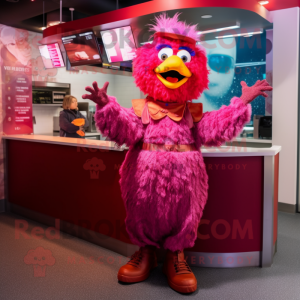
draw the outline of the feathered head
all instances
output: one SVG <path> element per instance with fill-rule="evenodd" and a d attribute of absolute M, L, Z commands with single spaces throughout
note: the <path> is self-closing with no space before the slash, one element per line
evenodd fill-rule
<path fill-rule="evenodd" d="M 149 38 L 153 38 L 152 44 L 146 44 L 137 50 L 137 56 L 133 62 L 134 69 L 133 74 L 137 86 L 145 93 L 157 100 L 182 103 L 190 100 L 199 98 L 204 89 L 208 88 L 208 76 L 206 50 L 201 46 L 195 43 L 200 39 L 197 33 L 197 25 L 188 25 L 184 22 L 178 21 L 179 13 L 176 13 L 173 18 L 168 18 L 165 13 L 155 18 L 155 24 L 150 25 L 150 30 L 155 33 Z"/>

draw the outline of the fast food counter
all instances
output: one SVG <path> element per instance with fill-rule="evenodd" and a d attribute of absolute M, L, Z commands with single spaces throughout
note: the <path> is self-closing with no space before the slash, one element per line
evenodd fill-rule
<path fill-rule="evenodd" d="M 14 135 L 3 137 L 5 149 L 6 210 L 37 221 L 56 229 L 84 239 L 128 257 L 139 248 L 131 243 L 124 225 L 126 214 L 119 186 L 119 169 L 129 148 L 123 146 L 119 148 L 113 141 L 77 139 L 37 135 Z M 238 267 L 257 266 L 266 267 L 272 265 L 277 243 L 277 216 L 280 146 L 273 146 L 269 148 L 257 148 L 225 146 L 201 149 L 209 179 L 208 200 L 198 230 L 198 237 L 193 248 L 185 249 L 185 254 L 190 265 L 202 267 Z M 159 262 L 164 255 L 165 249 L 157 249 Z"/>

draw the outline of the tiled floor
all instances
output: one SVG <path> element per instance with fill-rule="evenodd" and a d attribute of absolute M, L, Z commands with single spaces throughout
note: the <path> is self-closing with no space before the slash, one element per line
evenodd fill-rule
<path fill-rule="evenodd" d="M 48 239 L 44 234 L 42 239 L 34 239 L 30 236 L 26 237 L 16 235 L 15 220 L 28 220 L 28 233 L 35 225 L 47 229 L 45 226 L 20 216 L 8 213 L 0 213 L 0 300 L 35 299 L 70 299 L 74 300 L 79 299 L 180 299 L 187 297 L 194 299 L 209 299 L 214 300 L 221 299 L 240 300 L 245 299 L 300 300 L 300 214 L 289 214 L 279 212 L 278 249 L 272 267 L 268 268 L 251 267 L 231 269 L 203 268 L 191 267 L 198 280 L 198 290 L 192 294 L 186 295 L 177 293 L 168 286 L 166 278 L 162 273 L 161 264 L 154 270 L 146 281 L 134 284 L 123 284 L 118 282 L 117 277 L 118 268 L 126 262 L 126 258 L 115 253 L 75 237 L 61 233 L 60 239 Z M 34 269 L 31 263 L 29 250 L 35 250 L 38 246 L 50 251 L 41 254 L 48 265 L 43 269 Z"/>

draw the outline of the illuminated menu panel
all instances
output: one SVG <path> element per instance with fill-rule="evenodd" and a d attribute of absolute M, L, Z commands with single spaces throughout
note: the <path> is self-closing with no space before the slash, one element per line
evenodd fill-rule
<path fill-rule="evenodd" d="M 128 61 L 133 60 L 136 56 L 135 52 L 136 48 L 131 28 L 130 26 L 123 27 L 104 31 L 100 32 L 102 37 L 103 43 L 108 59 L 109 63 L 115 62 Z"/>
<path fill-rule="evenodd" d="M 3 132 L 6 134 L 27 134 L 32 133 L 33 129 L 32 116 L 32 73 L 31 68 L 22 66 L 17 63 L 13 63 L 4 59 L 4 63 L 2 67 L 2 91 L 3 127 Z"/>
<path fill-rule="evenodd" d="M 60 49 L 58 43 L 54 43 L 52 44 L 51 44 L 39 46 L 39 50 L 45 67 L 46 69 L 53 68 L 63 67 L 65 66 Z"/>

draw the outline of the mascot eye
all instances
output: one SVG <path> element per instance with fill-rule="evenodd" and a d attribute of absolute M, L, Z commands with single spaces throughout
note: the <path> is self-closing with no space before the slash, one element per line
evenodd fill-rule
<path fill-rule="evenodd" d="M 181 58 L 184 63 L 190 62 L 191 60 L 191 55 L 188 51 L 184 50 L 180 50 L 179 52 L 178 50 L 177 56 Z"/>
<path fill-rule="evenodd" d="M 169 57 L 173 55 L 173 50 L 171 48 L 165 47 L 167 48 L 163 48 L 159 51 L 158 55 L 159 59 L 164 60 L 165 60 Z"/>

